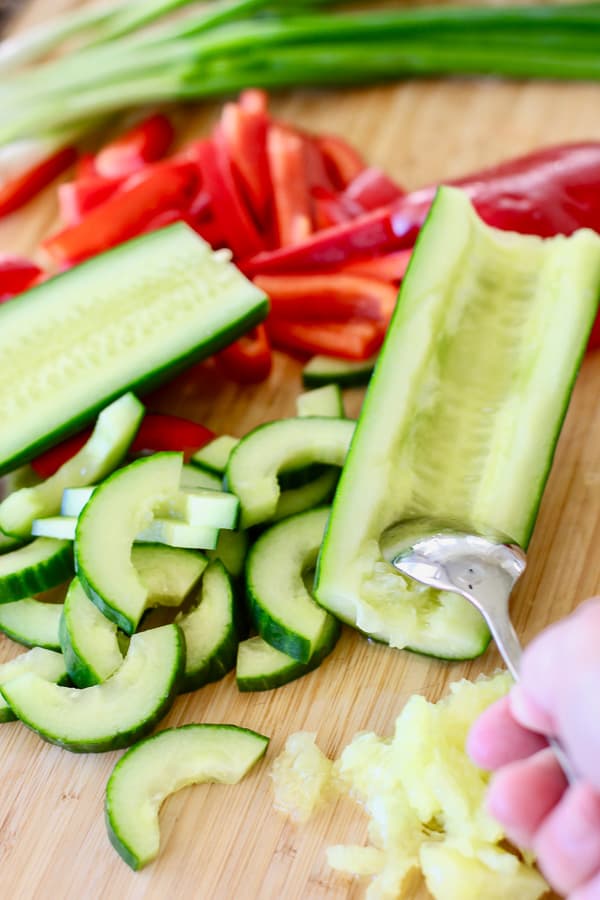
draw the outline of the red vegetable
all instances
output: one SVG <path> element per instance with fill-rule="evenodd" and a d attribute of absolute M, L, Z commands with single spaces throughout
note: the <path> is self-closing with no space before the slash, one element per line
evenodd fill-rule
<path fill-rule="evenodd" d="M 257 276 L 254 280 L 256 285 L 269 296 L 271 303 L 271 315 L 279 319 L 301 321 L 367 319 L 387 325 L 394 309 L 397 296 L 397 288 L 377 280 L 343 273 L 327 273 L 313 275 L 283 275 Z"/>
<path fill-rule="evenodd" d="M 197 186 L 197 169 L 191 162 L 178 160 L 168 163 L 159 163 L 146 170 L 144 177 L 131 186 L 126 182 L 120 190 L 98 207 L 93 210 L 79 223 L 51 236 L 43 242 L 43 247 L 58 263 L 70 263 L 77 262 L 102 252 L 141 233 L 159 213 L 175 208 L 186 209 Z"/>
<path fill-rule="evenodd" d="M 122 184 L 122 179 L 107 179 L 94 175 L 71 182 L 65 182 L 58 187 L 58 196 L 61 218 L 66 225 L 73 225 L 78 223 L 91 211 L 103 203 L 116 192 Z"/>
<path fill-rule="evenodd" d="M 130 453 L 134 454 L 149 451 L 183 451 L 186 456 L 199 449 L 215 437 L 214 433 L 202 425 L 183 418 L 160 414 L 145 414 L 137 434 L 130 448 Z M 92 430 L 88 429 L 71 437 L 45 452 L 31 463 L 32 468 L 41 478 L 48 478 L 81 449 L 88 439 Z"/>
<path fill-rule="evenodd" d="M 390 178 L 381 170 L 374 167 L 363 169 L 348 185 L 342 196 L 346 199 L 353 202 L 365 211 L 372 210 L 388 205 L 402 197 L 405 192 Z"/>
<path fill-rule="evenodd" d="M 267 151 L 273 194 L 278 241 L 283 247 L 300 243 L 312 232 L 312 219 L 311 200 L 308 183 L 304 142 L 301 137 L 289 129 L 278 125 L 271 125 L 267 137 Z"/>
<path fill-rule="evenodd" d="M 0 217 L 7 215 L 20 208 L 42 191 L 49 184 L 73 164 L 78 156 L 75 147 L 65 147 L 35 165 L 23 174 L 0 185 Z"/>
<path fill-rule="evenodd" d="M 366 168 L 366 164 L 358 152 L 341 137 L 330 135 L 317 136 L 317 144 L 323 155 L 328 172 L 336 188 L 343 190 Z"/>
<path fill-rule="evenodd" d="M 148 164 L 160 160 L 167 152 L 173 140 L 174 130 L 170 120 L 162 114 L 154 114 L 143 120 L 100 150 L 95 159 L 95 171 L 104 178 L 117 178 L 127 176 L 143 168 Z"/>
<path fill-rule="evenodd" d="M 346 264 L 343 269 L 344 273 L 378 279 L 384 282 L 391 283 L 401 281 L 404 276 L 410 260 L 412 249 L 395 251 L 382 256 L 359 260 Z"/>
<path fill-rule="evenodd" d="M 35 263 L 20 257 L 5 255 L 0 255 L 0 302 L 22 292 L 37 282 L 42 274 L 42 270 Z"/>
<path fill-rule="evenodd" d="M 260 92 L 248 92 L 242 95 L 238 104 L 226 103 L 221 114 L 219 139 L 223 140 L 227 154 L 230 158 L 243 193 L 257 224 L 266 227 L 271 204 L 271 187 L 266 150 L 268 119 L 266 105 Z"/>
<path fill-rule="evenodd" d="M 216 356 L 217 363 L 227 377 L 242 384 L 249 384 L 261 382 L 269 375 L 272 365 L 272 356 L 269 342 L 264 325 L 261 324 L 227 347 Z"/>
<path fill-rule="evenodd" d="M 337 322 L 294 322 L 271 318 L 266 323 L 267 332 L 275 347 L 304 354 L 326 354 L 348 359 L 365 360 L 379 349 L 384 337 L 384 329 L 372 322 L 356 320 L 343 323 Z"/>

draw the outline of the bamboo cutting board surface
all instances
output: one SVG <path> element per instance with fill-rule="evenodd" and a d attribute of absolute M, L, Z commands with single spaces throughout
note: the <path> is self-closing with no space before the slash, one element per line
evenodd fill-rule
<path fill-rule="evenodd" d="M 365 885 L 327 869 L 324 850 L 328 844 L 366 842 L 366 817 L 350 802 L 328 807 L 301 829 L 273 810 L 268 769 L 290 733 L 300 730 L 316 731 L 319 746 L 336 757 L 359 729 L 391 734 L 396 716 L 411 693 L 419 692 L 434 700 L 444 694 L 450 681 L 495 671 L 500 659 L 494 649 L 470 664 L 445 664 L 374 644 L 347 629 L 333 654 L 313 674 L 273 692 L 239 695 L 232 673 L 219 683 L 179 698 L 161 727 L 198 721 L 235 723 L 261 731 L 273 738 L 266 759 L 239 786 L 204 785 L 186 789 L 168 800 L 161 813 L 161 855 L 153 865 L 134 875 L 109 846 L 102 818 L 105 781 L 121 753 L 76 756 L 49 745 L 15 722 L 0 728 L 0 837 L 1 897 L 103 900 L 176 897 L 180 900 L 358 900 Z M 408 187 L 460 174 L 545 144 L 600 137 L 600 85 L 511 82 L 482 79 L 411 82 L 362 90 L 289 93 L 273 99 L 273 113 L 306 128 L 349 136 L 371 163 L 382 167 Z M 515 593 L 512 607 L 517 629 L 525 642 L 600 588 L 599 544 L 600 530 L 600 355 L 587 357 L 575 390 L 530 551 L 528 570 Z M 195 369 L 153 396 L 152 408 L 196 419 L 216 430 L 240 435 L 261 422 L 294 413 L 294 398 L 301 389 L 300 366 L 279 355 L 269 381 L 244 390 Z M 0 251 L 32 254 L 40 238 L 57 224 L 55 192 L 52 188 L 24 211 L 0 222 Z M 176 112 L 182 141 L 206 131 L 219 107 L 205 105 Z M 31 23 L 74 3 L 36 0 L 18 24 Z M 347 392 L 348 414 L 357 415 L 362 399 L 360 391 Z M 0 641 L 0 662 L 21 650 L 4 638 Z M 424 898 L 427 892 L 416 882 L 406 896 Z"/>

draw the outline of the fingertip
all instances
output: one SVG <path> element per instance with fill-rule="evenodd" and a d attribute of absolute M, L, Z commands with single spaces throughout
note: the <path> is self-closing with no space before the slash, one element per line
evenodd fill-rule
<path fill-rule="evenodd" d="M 544 738 L 521 727 L 512 716 L 508 697 L 503 697 L 485 710 L 472 727 L 467 739 L 467 751 L 475 763 L 482 768 L 493 770 L 536 753 L 547 745 Z"/>
<path fill-rule="evenodd" d="M 517 722 L 525 728 L 539 734 L 554 734 L 554 723 L 550 714 L 546 712 L 520 684 L 515 684 L 508 696 L 508 704 L 512 715 Z"/>

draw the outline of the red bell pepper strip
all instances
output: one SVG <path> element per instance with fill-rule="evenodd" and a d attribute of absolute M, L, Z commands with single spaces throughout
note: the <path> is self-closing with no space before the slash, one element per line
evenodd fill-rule
<path fill-rule="evenodd" d="M 130 175 L 146 166 L 163 158 L 173 141 L 174 129 L 169 119 L 164 114 L 155 114 L 146 118 L 108 144 L 97 153 L 95 160 L 96 173 L 105 178 L 120 178 Z"/>
<path fill-rule="evenodd" d="M 181 160 L 169 163 L 159 163 L 147 169 L 142 180 L 128 188 L 129 181 L 102 205 L 93 210 L 79 223 L 47 238 L 42 245 L 54 260 L 60 263 L 77 262 L 100 253 L 141 233 L 151 220 L 165 210 L 176 208 L 186 209 L 197 187 L 197 171 L 193 163 Z"/>
<path fill-rule="evenodd" d="M 384 329 L 375 323 L 364 321 L 306 323 L 285 321 L 271 318 L 266 323 L 267 332 L 274 346 L 278 348 L 302 354 L 323 354 L 348 359 L 364 360 L 370 357 L 379 349 L 384 337 Z"/>
<path fill-rule="evenodd" d="M 9 180 L 0 186 L 0 217 L 7 215 L 20 208 L 42 191 L 49 184 L 72 165 L 78 156 L 75 147 L 65 147 L 35 165 L 21 175 Z"/>
<path fill-rule="evenodd" d="M 268 96 L 266 92 L 260 89 L 251 88 L 243 91 L 239 97 L 239 104 L 246 112 L 268 114 Z"/>
<path fill-rule="evenodd" d="M 97 177 L 98 174 L 96 168 L 95 162 L 96 156 L 92 153 L 82 153 L 78 158 L 75 165 L 75 179 L 77 180 Z"/>
<path fill-rule="evenodd" d="M 227 241 L 223 235 L 217 222 L 213 220 L 203 220 L 199 221 L 193 221 L 189 223 L 200 237 L 210 244 L 213 249 L 220 249 L 227 246 Z"/>
<path fill-rule="evenodd" d="M 373 167 L 369 167 L 360 172 L 348 185 L 343 194 L 344 198 L 357 204 L 358 207 L 365 211 L 373 210 L 390 204 L 402 197 L 405 193 L 395 182 L 380 169 Z"/>
<path fill-rule="evenodd" d="M 0 255 L 0 302 L 22 292 L 35 284 L 42 274 L 41 268 L 34 263 L 26 259 L 14 256 Z"/>
<path fill-rule="evenodd" d="M 61 184 L 58 189 L 58 199 L 61 218 L 65 225 L 73 225 L 78 223 L 92 210 L 103 203 L 117 191 L 122 184 L 122 179 L 108 179 L 97 176 L 92 176 Z"/>
<path fill-rule="evenodd" d="M 321 188 L 316 188 L 312 190 L 313 201 L 314 219 L 317 231 L 348 222 L 364 214 L 365 210 L 360 207 L 355 201 L 348 199 L 345 195 Z"/>
<path fill-rule="evenodd" d="M 231 161 L 226 152 L 219 126 L 217 126 L 213 140 L 205 140 L 197 142 L 186 151 L 186 156 L 198 165 L 201 173 L 203 187 L 210 197 L 213 216 L 218 229 L 235 255 L 241 258 L 251 256 L 263 247 L 264 243 L 242 199 L 235 180 Z"/>
<path fill-rule="evenodd" d="M 304 141 L 291 130 L 279 125 L 271 125 L 267 137 L 267 153 L 272 186 L 278 239 L 280 246 L 284 247 L 301 243 L 312 231 L 312 212 L 307 175 Z"/>
<path fill-rule="evenodd" d="M 316 138 L 319 149 L 323 155 L 328 173 L 335 187 L 342 191 L 366 168 L 366 164 L 358 152 L 341 137 L 330 135 L 323 135 Z"/>
<path fill-rule="evenodd" d="M 131 455 L 149 451 L 183 451 L 187 457 L 213 439 L 216 435 L 203 425 L 175 416 L 159 414 L 145 414 L 137 434 L 129 449 Z M 81 449 L 92 433 L 92 429 L 87 429 L 51 448 L 31 462 L 31 466 L 41 478 L 48 478 Z"/>
<path fill-rule="evenodd" d="M 265 327 L 262 323 L 216 355 L 217 364 L 226 376 L 241 384 L 252 384 L 260 382 L 266 379 L 271 371 L 272 363 L 271 349 Z"/>
<path fill-rule="evenodd" d="M 245 103 L 228 103 L 223 107 L 217 139 L 223 141 L 225 149 L 231 160 L 242 191 L 257 224 L 266 229 L 270 206 L 271 188 L 266 149 L 268 123 L 268 115 L 262 105 L 256 105 L 247 98 Z"/>
<path fill-rule="evenodd" d="M 341 273 L 327 273 L 308 275 L 281 275 L 257 276 L 253 282 L 270 297 L 271 305 L 271 314 L 274 318 L 298 321 L 347 321 L 353 319 L 367 319 L 387 325 L 395 307 L 397 296 L 397 288 L 378 280 Z"/>
<path fill-rule="evenodd" d="M 403 279 L 411 257 L 412 249 L 397 251 L 377 257 L 351 262 L 345 265 L 342 271 L 345 273 L 378 279 L 387 283 L 399 282 Z"/>

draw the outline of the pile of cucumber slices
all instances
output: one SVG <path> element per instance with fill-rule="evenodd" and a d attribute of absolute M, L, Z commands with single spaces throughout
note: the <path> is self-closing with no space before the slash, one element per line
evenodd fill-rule
<path fill-rule="evenodd" d="M 238 688 L 244 692 L 278 687 L 314 669 L 334 647 L 341 627 L 336 619 L 315 603 L 306 585 L 321 546 L 332 495 L 356 425 L 344 417 L 340 389 L 332 384 L 298 397 L 298 417 L 262 425 L 240 440 L 225 435 L 214 440 L 185 464 L 181 453 L 162 452 L 127 461 L 127 453 L 145 411 L 136 396 L 128 392 L 101 412 L 85 446 L 47 480 L 12 491 L 0 504 L 0 525 L 5 536 L 0 557 L 0 631 L 32 649 L 0 667 L 0 721 L 19 720 L 44 739 L 73 752 L 99 752 L 131 747 L 115 768 L 107 788 L 106 803 L 109 837 L 121 856 L 135 869 L 147 864 L 158 852 L 158 810 L 163 798 L 178 787 L 201 780 L 238 781 L 264 753 L 269 739 L 248 730 L 226 725 L 191 725 L 145 737 L 165 715 L 179 693 L 195 690 L 235 669 Z M 43 593 L 67 583 L 62 602 Z M 178 766 L 167 765 L 177 753 Z"/>

